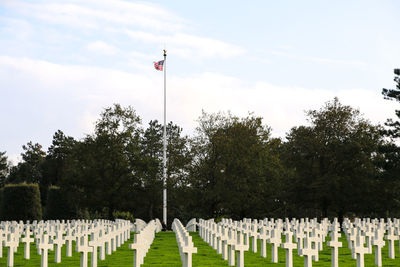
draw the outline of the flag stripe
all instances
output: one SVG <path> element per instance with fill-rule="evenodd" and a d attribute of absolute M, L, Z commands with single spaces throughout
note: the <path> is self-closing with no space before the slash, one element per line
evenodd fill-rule
<path fill-rule="evenodd" d="M 160 60 L 162 61 L 154 62 L 154 66 L 156 70 L 160 70 L 161 71 L 163 70 L 164 60 Z"/>

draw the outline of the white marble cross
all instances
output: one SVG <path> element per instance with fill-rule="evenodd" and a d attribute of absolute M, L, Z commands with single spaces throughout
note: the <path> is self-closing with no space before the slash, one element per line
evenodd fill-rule
<path fill-rule="evenodd" d="M 373 231 L 372 232 L 370 227 L 368 224 L 365 232 L 365 234 L 366 242 L 368 250 L 368 254 L 371 254 L 372 252 L 372 241 L 374 236 L 374 232 Z"/>
<path fill-rule="evenodd" d="M 0 258 L 4 257 L 3 256 L 3 243 L 6 241 L 7 237 L 6 238 L 5 231 L 1 229 L 0 230 Z"/>
<path fill-rule="evenodd" d="M 61 261 L 61 253 L 62 245 L 66 244 L 65 243 L 65 240 L 63 238 L 63 231 L 60 231 L 60 230 L 56 232 L 56 236 L 54 240 L 53 239 L 53 243 L 55 246 L 55 261 L 56 263 L 60 263 Z"/>
<path fill-rule="evenodd" d="M 312 247 L 311 238 L 307 236 L 304 241 L 304 246 L 301 250 L 301 255 L 304 256 L 304 267 L 312 267 L 312 260 L 318 253 L 318 248 L 315 247 L 315 248 Z"/>
<path fill-rule="evenodd" d="M 252 251 L 253 253 L 257 253 L 257 245 L 258 229 L 257 224 L 254 224 L 254 222 L 251 226 L 251 230 L 249 232 L 251 238 L 252 236 Z"/>
<path fill-rule="evenodd" d="M 342 247 L 342 242 L 339 242 L 338 239 L 340 238 L 341 234 L 337 232 L 335 231 L 337 230 L 333 230 L 331 233 L 331 239 L 332 240 L 328 241 L 327 245 L 332 248 L 331 253 L 331 267 L 338 267 L 338 248 Z"/>
<path fill-rule="evenodd" d="M 187 236 L 184 247 L 182 247 L 182 253 L 186 254 L 185 255 L 185 267 L 192 267 L 192 255 L 193 253 L 197 253 L 197 249 L 194 245 L 192 241 L 192 237 L 190 236 L 191 235 Z"/>
<path fill-rule="evenodd" d="M 248 244 L 244 244 L 244 235 L 243 233 L 239 231 L 238 234 L 238 238 L 235 245 L 234 244 L 234 249 L 237 253 L 237 262 L 236 266 L 239 267 L 244 267 L 244 251 L 245 251 L 249 249 L 249 245 Z"/>
<path fill-rule="evenodd" d="M 381 249 L 385 246 L 385 242 L 383 239 L 383 234 L 380 229 L 376 229 L 374 239 L 373 238 L 372 243 L 375 248 L 375 265 L 380 266 L 378 267 L 382 266 L 382 253 Z"/>
<path fill-rule="evenodd" d="M 80 243 L 78 248 L 78 252 L 82 253 L 81 254 L 80 267 L 87 267 L 88 259 L 88 253 L 92 253 L 93 251 L 93 247 L 90 247 L 88 244 L 88 235 L 86 235 L 84 234 L 80 239 Z"/>
<path fill-rule="evenodd" d="M 67 231 L 65 237 L 64 235 L 64 239 L 66 243 L 66 256 L 68 257 L 72 257 L 72 241 L 75 241 L 76 243 L 76 238 L 72 233 L 73 230 L 71 228 L 67 228 Z"/>
<path fill-rule="evenodd" d="M 236 234 L 237 236 L 236 230 L 232 229 L 229 229 L 227 248 L 228 246 L 228 265 L 230 266 L 234 266 L 235 264 L 235 253 L 234 246 L 236 243 Z"/>
<path fill-rule="evenodd" d="M 99 239 L 99 231 L 93 231 L 91 234 L 91 239 L 88 244 L 90 248 L 91 247 L 92 247 L 91 260 L 91 267 L 97 267 L 98 248 L 101 244 L 101 242 Z"/>
<path fill-rule="evenodd" d="M 368 250 L 368 248 L 366 247 L 364 247 L 364 236 L 362 236 L 360 232 L 359 232 L 356 238 L 356 240 L 354 248 L 353 248 L 355 252 L 357 260 L 357 267 L 364 267 L 364 254 L 367 254 Z"/>
<path fill-rule="evenodd" d="M 222 254 L 222 227 L 221 225 L 217 225 L 216 228 L 215 232 L 216 240 L 216 249 L 218 254 Z"/>
<path fill-rule="evenodd" d="M 271 233 L 271 237 L 269 238 L 269 242 L 272 246 L 271 252 L 272 258 L 272 262 L 277 263 L 278 261 L 278 248 L 280 245 L 282 240 L 281 239 L 281 234 L 280 230 L 276 229 L 273 229 Z"/>
<path fill-rule="evenodd" d="M 14 266 L 14 252 L 16 252 L 17 247 L 18 249 L 19 242 L 18 238 L 13 233 L 9 233 L 11 234 L 8 234 L 7 241 L 5 241 L 5 246 L 8 247 L 8 251 L 7 266 L 11 267 Z"/>
<path fill-rule="evenodd" d="M 30 243 L 34 242 L 34 240 L 31 236 L 32 233 L 31 232 L 29 226 L 27 226 L 25 231 L 24 233 L 24 237 L 20 239 L 22 243 L 25 243 L 24 248 L 24 259 L 30 259 Z"/>
<path fill-rule="evenodd" d="M 281 245 L 286 251 L 286 267 L 293 267 L 293 254 L 292 250 L 296 248 L 296 243 L 292 243 L 293 239 L 293 234 L 290 230 L 286 232 L 286 242 Z"/>
<path fill-rule="evenodd" d="M 270 236 L 267 233 L 266 227 L 264 226 L 262 226 L 258 235 L 258 239 L 262 240 L 261 241 L 261 248 L 260 246 L 261 253 L 261 257 L 267 258 L 267 248 L 266 243 Z"/>
<path fill-rule="evenodd" d="M 222 226 L 221 230 L 222 230 L 221 236 L 222 244 L 222 257 L 224 260 L 228 260 L 228 235 L 227 233 L 228 229 L 223 226 Z"/>
<path fill-rule="evenodd" d="M 388 240 L 389 258 L 391 259 L 395 259 L 395 253 L 394 242 L 395 240 L 399 240 L 399 236 L 395 235 L 394 235 L 392 226 L 388 228 L 388 234 L 387 232 L 386 239 Z"/>
<path fill-rule="evenodd" d="M 298 256 L 301 256 L 301 250 L 303 247 L 304 239 L 306 236 L 306 235 L 300 226 L 298 226 L 296 233 L 297 246 L 297 250 Z"/>
<path fill-rule="evenodd" d="M 49 250 L 53 250 L 53 244 L 51 244 L 49 239 L 49 235 L 45 234 L 43 234 L 38 245 L 38 249 L 40 249 L 41 253 L 41 267 L 47 267 L 48 265 L 48 252 Z"/>

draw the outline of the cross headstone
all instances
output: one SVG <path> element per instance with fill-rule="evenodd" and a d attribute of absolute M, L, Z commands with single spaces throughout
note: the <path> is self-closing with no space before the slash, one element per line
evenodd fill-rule
<path fill-rule="evenodd" d="M 21 237 L 21 242 L 24 243 L 25 243 L 24 248 L 24 259 L 30 259 L 30 243 L 34 242 L 34 240 L 31 236 L 32 233 L 31 232 L 29 227 L 26 227 L 26 229 L 24 233 L 24 237 L 22 239 Z"/>
<path fill-rule="evenodd" d="M 281 235 L 279 230 L 278 229 L 274 229 L 271 233 L 271 237 L 269 238 L 269 242 L 272 246 L 271 252 L 272 258 L 272 262 L 277 263 L 278 261 L 278 247 L 280 246 L 281 242 Z"/>
<path fill-rule="evenodd" d="M 236 230 L 232 229 L 229 229 L 228 245 L 228 265 L 230 266 L 234 266 L 235 264 L 235 253 L 234 246 L 236 243 Z"/>
<path fill-rule="evenodd" d="M 304 256 L 304 267 L 312 267 L 312 259 L 315 258 L 316 254 L 318 254 L 318 249 L 312 247 L 311 238 L 307 236 L 304 241 L 304 246 L 301 250 L 301 255 Z"/>
<path fill-rule="evenodd" d="M 91 263 L 91 267 L 97 267 L 98 248 L 101 244 L 101 240 L 99 240 L 99 232 L 97 231 L 95 231 L 91 233 L 91 239 L 88 244 L 91 248 L 92 246 Z"/>
<path fill-rule="evenodd" d="M 333 230 L 333 232 L 331 232 L 331 239 L 332 240 L 328 241 L 327 245 L 332 248 L 331 253 L 331 267 L 338 267 L 338 248 L 342 247 L 342 242 L 339 242 L 338 239 L 339 239 L 341 234 Z"/>
<path fill-rule="evenodd" d="M 359 233 L 356 238 L 356 242 L 353 249 L 354 249 L 356 255 L 357 261 L 357 267 L 364 267 L 364 253 L 365 255 L 368 251 L 369 250 L 365 247 L 364 246 L 364 236 L 361 235 L 361 233 Z"/>
<path fill-rule="evenodd" d="M 293 238 L 293 234 L 290 230 L 286 232 L 286 242 L 281 245 L 286 251 L 286 267 L 293 267 L 293 255 L 292 251 L 296 248 L 296 244 L 291 242 Z"/>
<path fill-rule="evenodd" d="M 76 241 L 76 237 L 72 234 L 72 228 L 67 228 L 67 231 L 65 237 L 64 235 L 64 239 L 66 243 L 66 256 L 68 257 L 72 257 L 72 241 Z"/>
<path fill-rule="evenodd" d="M 262 226 L 259 233 L 258 237 L 261 241 L 261 248 L 260 246 L 261 253 L 261 257 L 267 258 L 267 248 L 266 243 L 270 236 L 266 233 L 267 231 L 265 226 Z"/>
<path fill-rule="evenodd" d="M 89 253 L 93 252 L 93 248 L 88 245 L 88 235 L 83 235 L 80 240 L 80 242 L 78 250 L 81 254 L 81 256 L 80 267 L 87 267 L 88 257 L 88 253 Z"/>
<path fill-rule="evenodd" d="M 0 258 L 4 257 L 3 256 L 3 244 L 7 239 L 6 234 L 5 236 L 5 231 L 1 229 L 0 230 Z"/>
<path fill-rule="evenodd" d="M 56 263 L 60 263 L 61 261 L 61 253 L 62 245 L 65 244 L 65 240 L 63 238 L 63 231 L 58 231 L 57 230 L 55 240 L 54 238 L 53 243 L 55 246 L 55 261 Z"/>
<path fill-rule="evenodd" d="M 382 253 L 381 249 L 385 246 L 385 242 L 383 239 L 383 235 L 381 230 L 377 229 L 376 228 L 374 239 L 373 238 L 372 243 L 375 248 L 375 265 L 380 266 L 378 267 L 382 266 Z"/>
<path fill-rule="evenodd" d="M 234 245 L 234 249 L 237 253 L 237 267 L 244 267 L 244 251 L 249 249 L 249 245 L 244 243 L 244 235 L 242 232 L 238 232 L 238 238 L 236 244 Z"/>
<path fill-rule="evenodd" d="M 192 267 L 192 255 L 193 253 L 197 253 L 197 249 L 194 245 L 192 241 L 192 237 L 190 236 L 188 236 L 185 241 L 185 245 L 182 249 L 182 251 L 185 255 L 185 259 L 186 265 L 185 267 Z"/>
<path fill-rule="evenodd" d="M 399 239 L 399 237 L 393 233 L 393 228 L 391 227 L 388 228 L 388 234 L 387 232 L 386 239 L 388 240 L 389 258 L 394 260 L 395 256 L 394 241 Z"/>
<path fill-rule="evenodd" d="M 15 234 L 10 233 L 9 235 L 8 233 L 7 241 L 5 241 L 5 246 L 8 247 L 8 251 L 7 266 L 11 267 L 14 266 L 14 253 L 18 247 L 19 243 L 19 241 Z"/>
<path fill-rule="evenodd" d="M 49 250 L 53 250 L 53 244 L 51 244 L 49 239 L 49 235 L 45 234 L 43 234 L 38 245 L 39 250 L 40 248 L 41 254 L 41 267 L 47 267 L 48 265 L 48 252 Z"/>

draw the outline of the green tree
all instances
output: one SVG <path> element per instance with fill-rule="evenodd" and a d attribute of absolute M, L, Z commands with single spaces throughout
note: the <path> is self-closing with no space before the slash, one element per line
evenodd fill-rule
<path fill-rule="evenodd" d="M 292 205 L 304 216 L 328 216 L 332 212 L 337 216 L 342 217 L 347 212 L 354 212 L 360 215 L 368 213 L 371 202 L 371 193 L 378 170 L 375 164 L 379 157 L 379 148 L 383 141 L 378 127 L 361 117 L 359 111 L 349 106 L 342 105 L 336 97 L 333 101 L 326 103 L 324 107 L 319 110 L 312 110 L 307 112 L 308 118 L 311 125 L 292 128 L 288 134 L 285 146 L 285 160 L 287 167 L 294 169 L 294 175 L 290 184 L 293 196 Z"/>
<path fill-rule="evenodd" d="M 140 136 L 141 132 L 140 123 L 141 121 L 139 117 L 131 107 L 123 108 L 116 103 L 113 107 L 107 108 L 101 113 L 100 119 L 96 122 L 95 133 L 86 137 L 82 142 L 78 142 L 74 145 L 70 155 L 68 155 L 65 166 L 61 186 L 64 190 L 68 191 L 69 199 L 73 199 L 77 202 L 73 203 L 77 210 L 89 210 L 91 214 L 96 214 L 103 217 L 112 218 L 114 211 L 134 211 L 133 199 L 135 198 L 135 188 L 140 187 L 140 182 L 136 175 L 139 163 L 140 145 Z"/>
<path fill-rule="evenodd" d="M 138 173 L 142 185 L 141 192 L 142 196 L 140 198 L 143 202 L 139 205 L 144 208 L 138 214 L 141 218 L 150 219 L 157 217 L 161 219 L 162 215 L 163 164 L 163 126 L 156 120 L 152 120 L 149 124 L 147 128 L 144 132 L 141 139 L 141 156 L 142 168 Z M 166 127 L 167 153 L 167 169 L 168 213 L 171 218 L 178 216 L 182 216 L 185 212 L 185 207 L 181 204 L 182 196 L 182 190 L 184 190 L 186 183 L 186 177 L 187 171 L 190 165 L 190 152 L 188 146 L 188 136 L 182 136 L 182 128 L 170 122 Z"/>
<path fill-rule="evenodd" d="M 395 76 L 394 80 L 396 83 L 396 88 L 394 89 L 387 89 L 383 88 L 382 91 L 384 98 L 392 101 L 396 101 L 400 102 L 400 69 L 395 69 L 394 72 Z M 386 135 L 391 137 L 394 138 L 399 138 L 400 136 L 400 120 L 395 121 L 392 119 L 388 119 L 386 123 L 384 124 L 389 127 L 386 130 Z M 400 110 L 395 110 L 395 113 L 399 120 L 400 118 Z"/>
<path fill-rule="evenodd" d="M 8 159 L 6 155 L 6 152 L 0 152 L 0 187 L 3 187 L 9 171 L 9 168 Z"/>
<path fill-rule="evenodd" d="M 391 142 L 388 142 L 381 147 L 381 151 L 384 156 L 378 165 L 383 170 L 380 174 L 379 179 L 379 187 L 381 190 L 380 205 L 376 208 L 386 212 L 385 216 L 398 216 L 400 213 L 400 182 L 399 178 L 400 168 L 400 147 L 396 144 L 396 140 L 400 137 L 400 110 L 394 110 L 398 120 L 388 119 L 385 124 L 386 128 L 382 131 L 385 136 L 390 138 Z M 396 84 L 396 89 L 381 89 L 385 99 L 400 102 L 400 69 L 395 69 L 394 72 L 395 76 L 394 80 Z"/>
<path fill-rule="evenodd" d="M 279 199 L 278 193 L 279 177 L 276 170 L 280 168 L 280 162 L 278 157 L 272 153 L 275 140 L 270 138 L 270 128 L 262 124 L 262 118 L 251 115 L 241 119 L 230 114 L 203 114 L 199 121 L 199 125 L 193 147 L 195 155 L 193 163 L 192 184 L 197 202 L 193 203 L 193 210 L 200 209 L 199 216 L 217 217 L 226 216 L 235 218 L 252 217 L 259 217 L 271 215 Z"/>
<path fill-rule="evenodd" d="M 43 175 L 42 166 L 45 159 L 46 153 L 42 150 L 42 146 L 36 142 L 35 144 L 30 141 L 27 145 L 23 145 L 22 147 L 24 151 L 21 155 L 22 157 L 22 162 L 18 163 L 18 165 L 11 168 L 10 174 L 6 182 L 13 183 L 22 183 L 20 182 L 34 183 L 41 184 Z"/>
<path fill-rule="evenodd" d="M 52 143 L 48 149 L 45 166 L 44 165 L 46 180 L 49 185 L 57 185 L 61 179 L 62 174 L 65 163 L 66 158 L 70 155 L 74 147 L 77 142 L 73 137 L 67 136 L 60 130 L 57 130 L 53 136 Z"/>

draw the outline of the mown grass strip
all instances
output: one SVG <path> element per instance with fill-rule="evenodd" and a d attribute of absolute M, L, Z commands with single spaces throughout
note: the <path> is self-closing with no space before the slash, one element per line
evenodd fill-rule
<path fill-rule="evenodd" d="M 163 267 L 180 267 L 182 264 L 179 254 L 174 232 L 161 232 L 156 234 L 156 237 L 146 257 L 142 266 L 148 267 L 152 266 Z M 193 267 L 220 266 L 228 266 L 228 262 L 223 260 L 221 255 L 217 254 L 216 251 L 201 239 L 198 233 L 191 233 L 195 247 L 198 247 L 198 253 L 193 255 Z M 130 239 L 126 242 L 115 252 L 111 255 L 106 255 L 106 259 L 103 261 L 98 260 L 98 267 L 124 267 L 133 265 L 133 251 L 129 249 L 129 244 L 132 244 L 133 232 Z M 251 252 L 251 241 L 249 251 L 245 252 L 245 266 L 285 266 L 285 250 L 281 248 L 278 249 L 278 263 L 271 263 L 271 245 L 267 243 L 267 258 L 260 257 L 260 241 L 258 241 L 258 249 L 257 253 Z M 20 242 L 14 261 L 14 267 L 26 266 L 39 267 L 41 258 L 37 253 L 36 245 L 31 243 L 31 259 L 26 261 L 23 257 L 24 245 Z M 80 266 L 80 253 L 76 252 L 73 246 L 73 257 L 66 257 L 66 246 L 64 245 L 62 251 L 62 263 L 54 263 L 54 251 L 49 251 L 48 267 L 67 267 Z M 347 241 L 343 233 L 341 240 L 343 247 L 339 249 L 339 266 L 350 267 L 356 266 L 356 260 L 351 258 L 351 251 L 348 247 Z M 382 250 L 382 266 L 400 266 L 400 259 L 399 242 L 395 241 L 395 247 L 396 259 L 388 259 L 388 244 Z M 331 259 L 331 249 L 324 244 L 324 250 L 319 252 L 319 262 L 313 262 L 313 266 L 317 267 L 320 266 L 329 267 Z M 372 254 L 365 254 L 365 266 L 375 266 L 375 262 L 374 249 Z M 297 256 L 297 250 L 293 250 L 293 257 L 294 266 L 304 266 L 304 258 Z M 7 254 L 8 248 L 3 247 L 3 254 L 0 260 L 0 266 L 7 266 Z M 90 254 L 88 264 L 90 267 Z"/>
<path fill-rule="evenodd" d="M 245 266 L 274 266 L 278 267 L 285 266 L 286 257 L 284 249 L 279 247 L 278 250 L 278 263 L 271 263 L 271 252 L 272 246 L 267 243 L 267 258 L 261 257 L 260 248 L 260 241 L 258 241 L 257 253 L 251 252 L 251 241 L 249 251 L 245 252 Z M 342 248 L 339 248 L 339 266 L 350 267 L 356 266 L 356 260 L 351 258 L 351 251 L 348 247 L 348 243 L 343 233 L 340 239 L 343 245 Z M 331 249 L 325 241 L 322 251 L 319 252 L 319 261 L 313 261 L 312 265 L 316 267 L 326 267 L 331 266 Z M 396 240 L 396 251 L 398 258 L 394 259 L 388 259 L 388 244 L 382 250 L 382 266 L 400 266 L 400 259 L 399 244 Z M 373 248 L 372 254 L 366 254 L 364 258 L 365 260 L 365 266 L 375 266 L 375 252 Z M 296 248 L 293 252 L 293 266 L 304 266 L 304 257 L 297 256 L 297 251 Z M 326 241 L 331 240 L 327 236 Z M 285 241 L 284 236 L 281 240 Z"/>
<path fill-rule="evenodd" d="M 106 255 L 106 259 L 102 261 L 98 259 L 98 267 L 116 267 L 133 266 L 133 251 L 129 249 L 129 244 L 133 243 L 133 233 L 131 233 L 131 238 L 127 241 L 111 255 Z M 20 243 L 16 253 L 14 255 L 14 267 L 29 266 L 36 267 L 40 266 L 41 262 L 41 256 L 37 254 L 36 244 L 31 244 L 30 249 L 30 260 L 23 259 L 24 251 L 24 244 Z M 49 251 L 48 258 L 48 267 L 67 267 L 80 266 L 80 253 L 75 251 L 75 244 L 73 241 L 72 257 L 66 257 L 66 245 L 63 246 L 62 251 L 61 263 L 55 263 L 55 255 L 54 251 Z M 3 247 L 3 254 L 0 260 L 0 266 L 7 266 L 7 258 L 8 248 Z M 92 265 L 91 264 L 91 256 L 89 253 L 88 260 L 88 266 Z"/>
<path fill-rule="evenodd" d="M 175 232 L 158 232 L 144 260 L 142 267 L 149 267 L 153 266 L 162 267 L 181 267 L 182 263 L 180 258 L 178 246 L 176 241 Z"/>
<path fill-rule="evenodd" d="M 205 242 L 203 241 L 197 232 L 191 232 L 190 234 L 194 243 L 194 246 L 197 247 L 198 251 L 196 254 L 193 254 L 193 267 L 206 267 L 213 266 L 217 267 L 222 266 L 228 266 L 228 261 L 226 261 L 222 259 L 222 255 L 217 254 L 217 251 L 215 250 Z"/>

